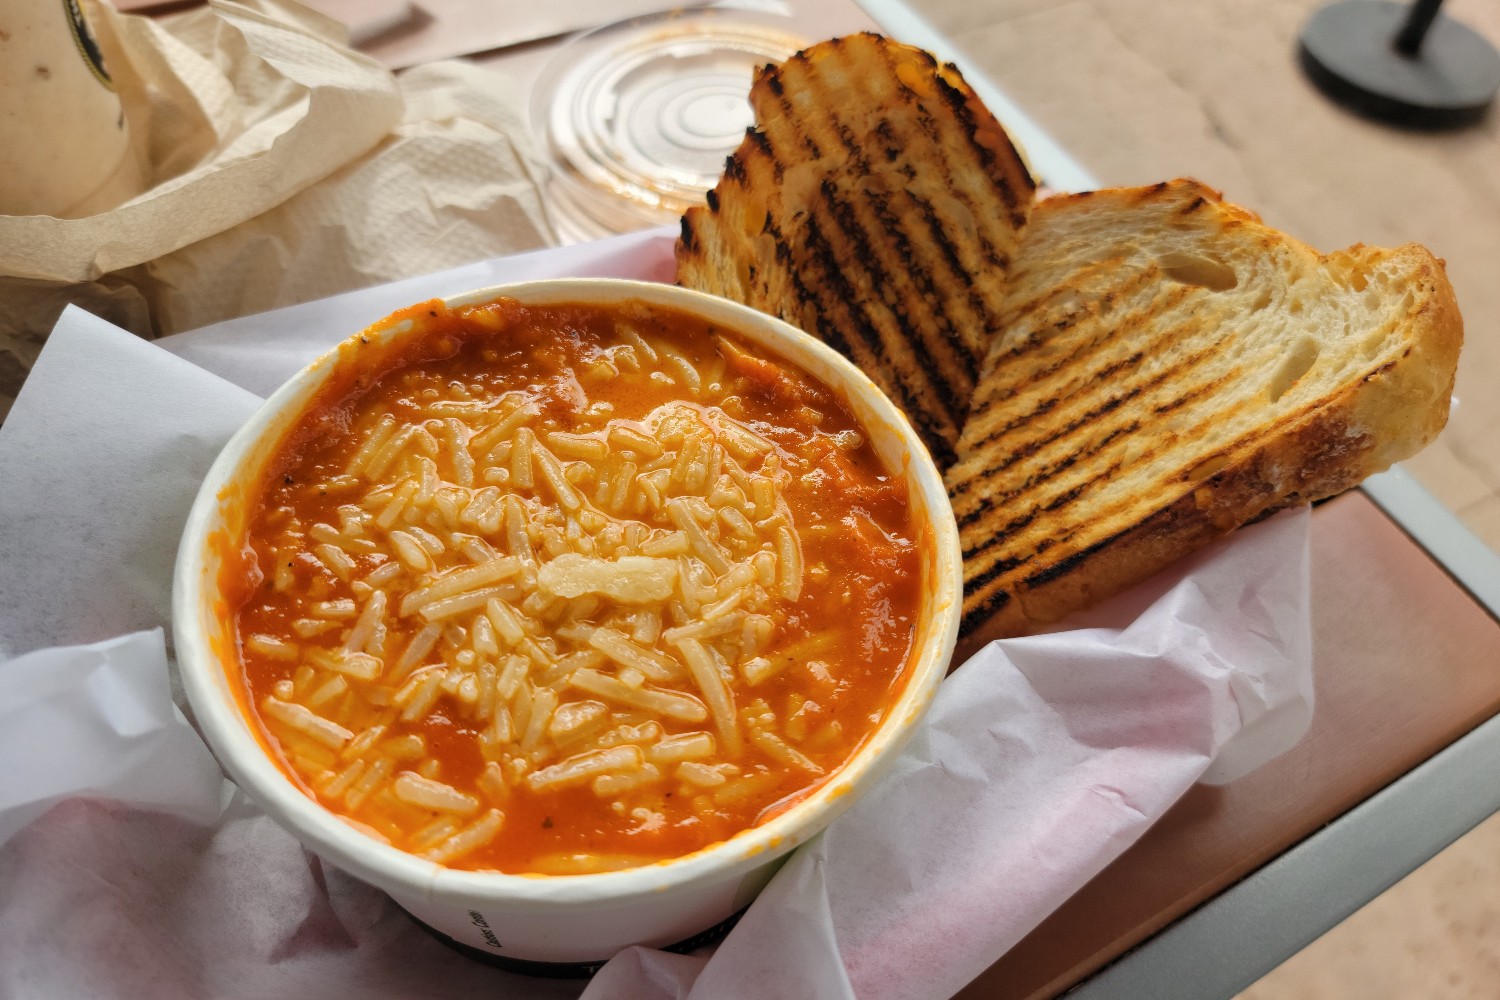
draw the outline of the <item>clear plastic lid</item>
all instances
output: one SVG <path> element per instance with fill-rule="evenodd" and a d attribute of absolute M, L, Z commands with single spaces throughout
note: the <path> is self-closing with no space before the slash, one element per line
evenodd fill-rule
<path fill-rule="evenodd" d="M 631 19 L 589 31 L 563 44 L 543 71 L 532 93 L 531 120 L 551 167 L 547 193 L 561 237 L 571 243 L 674 221 L 718 182 L 726 156 L 735 150 L 754 119 L 746 97 L 757 66 L 782 61 L 808 43 L 792 29 L 791 19 L 762 11 L 714 7 L 679 10 Z"/>

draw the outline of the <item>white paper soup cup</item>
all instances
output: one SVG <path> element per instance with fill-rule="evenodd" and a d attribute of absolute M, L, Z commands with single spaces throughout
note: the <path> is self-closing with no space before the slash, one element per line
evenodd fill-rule
<path fill-rule="evenodd" d="M 185 688 L 205 736 L 230 776 L 265 810 L 320 856 L 385 891 L 408 912 L 448 939 L 492 957 L 543 963 L 600 963 L 629 945 L 671 946 L 722 923 L 748 904 L 786 853 L 819 832 L 875 780 L 909 739 L 950 663 L 961 605 L 961 564 L 955 523 L 940 475 L 907 421 L 866 376 L 830 348 L 777 319 L 716 297 L 671 286 L 622 280 L 579 279 L 542 281 L 485 289 L 449 299 L 449 305 L 476 304 L 504 295 L 529 304 L 607 304 L 635 300 L 685 311 L 733 332 L 813 374 L 847 399 L 889 470 L 904 470 L 924 559 L 921 609 L 908 676 L 879 727 L 823 786 L 769 820 L 692 854 L 633 869 L 568 876 L 517 875 L 449 869 L 364 836 L 308 796 L 269 758 L 245 704 L 231 611 L 219 587 L 222 552 L 244 539 L 251 495 L 265 465 L 340 361 L 338 349 L 319 359 L 282 386 L 228 443 L 211 469 L 190 513 L 177 560 L 173 604 L 176 647 Z M 390 343 L 405 335 L 408 323 L 375 334 Z M 359 354 L 358 335 L 345 344 L 346 353 Z"/>

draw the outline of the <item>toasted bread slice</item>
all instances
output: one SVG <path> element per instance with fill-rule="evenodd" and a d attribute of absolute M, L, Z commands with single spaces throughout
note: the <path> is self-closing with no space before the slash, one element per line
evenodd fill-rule
<path fill-rule="evenodd" d="M 1003 332 L 991 349 L 948 483 L 963 542 L 966 582 L 963 649 L 983 640 L 1027 632 L 1134 584 L 1231 529 L 1279 508 L 1335 494 L 1417 451 L 1445 424 L 1462 336 L 1461 319 L 1441 260 L 1416 244 L 1388 250 L 1357 246 L 1325 256 L 1274 230 L 1196 182 L 1182 181 L 1054 198 L 1038 204 L 1010 273 L 1001 314 Z"/>
<path fill-rule="evenodd" d="M 1033 201 L 1033 182 L 1008 137 L 956 70 L 920 50 L 868 33 L 822 42 L 759 74 L 749 96 L 758 123 L 727 162 L 724 176 L 702 205 L 686 212 L 677 249 L 679 284 L 725 296 L 781 317 L 824 340 L 862 367 L 908 414 L 941 465 L 950 465 L 981 362 L 996 331 L 1005 274 Z"/>

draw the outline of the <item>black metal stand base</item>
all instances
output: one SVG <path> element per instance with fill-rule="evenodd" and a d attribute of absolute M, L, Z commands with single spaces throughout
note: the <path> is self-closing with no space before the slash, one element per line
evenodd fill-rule
<path fill-rule="evenodd" d="M 1455 127 L 1479 120 L 1494 101 L 1500 86 L 1500 52 L 1472 29 L 1437 12 L 1438 3 L 1419 1 L 1411 6 L 1386 0 L 1344 0 L 1319 10 L 1305 26 L 1300 42 L 1301 63 L 1308 74 L 1324 92 L 1362 114 L 1400 124 L 1431 128 Z"/>

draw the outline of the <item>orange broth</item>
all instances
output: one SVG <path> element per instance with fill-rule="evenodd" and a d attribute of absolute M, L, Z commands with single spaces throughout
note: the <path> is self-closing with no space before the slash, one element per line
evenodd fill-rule
<path fill-rule="evenodd" d="M 760 348 L 688 314 L 642 304 L 526 306 L 507 300 L 453 309 L 435 301 L 398 315 L 419 328 L 395 350 L 356 348 L 281 447 L 251 501 L 245 562 L 226 570 L 249 706 L 281 766 L 310 796 L 370 835 L 460 869 L 562 874 L 628 867 L 686 855 L 766 820 L 828 779 L 878 725 L 909 673 L 921 597 L 921 554 L 904 478 L 883 466 L 851 411 L 834 390 Z M 579 582 L 545 568 L 565 550 L 589 573 L 632 572 L 578 598 L 556 596 Z M 668 476 L 626 431 L 669 439 L 685 427 Z M 386 487 L 371 476 L 382 426 L 412 445 L 383 471 Z M 729 724 L 715 704 L 693 663 L 713 663 L 733 702 Z M 473 578 L 481 582 L 402 614 L 413 590 Z M 595 689 L 630 697 L 659 688 L 680 719 L 597 694 Z M 676 488 L 675 522 L 640 481 L 654 474 L 660 496 Z M 491 447 L 495 427 L 509 416 L 530 429 Z M 713 547 L 681 541 L 686 510 Z M 547 478 L 547 463 L 573 486 L 572 509 Z M 621 759 L 623 771 L 556 771 L 568 759 L 582 769 Z M 632 644 L 652 651 L 651 678 L 636 670 Z M 760 478 L 775 483 L 775 506 L 755 503 Z M 408 660 L 423 631 L 442 630 L 429 651 Z M 641 589 L 665 588 L 675 588 L 660 604 L 638 603 Z M 678 638 L 684 625 L 727 630 L 705 638 Z M 556 665 L 571 655 L 594 686 Z M 518 543 L 508 495 L 526 517 Z M 497 486 L 499 517 L 479 493 Z M 790 537 L 801 559 L 776 559 Z M 398 550 L 397 532 L 418 544 Z"/>

